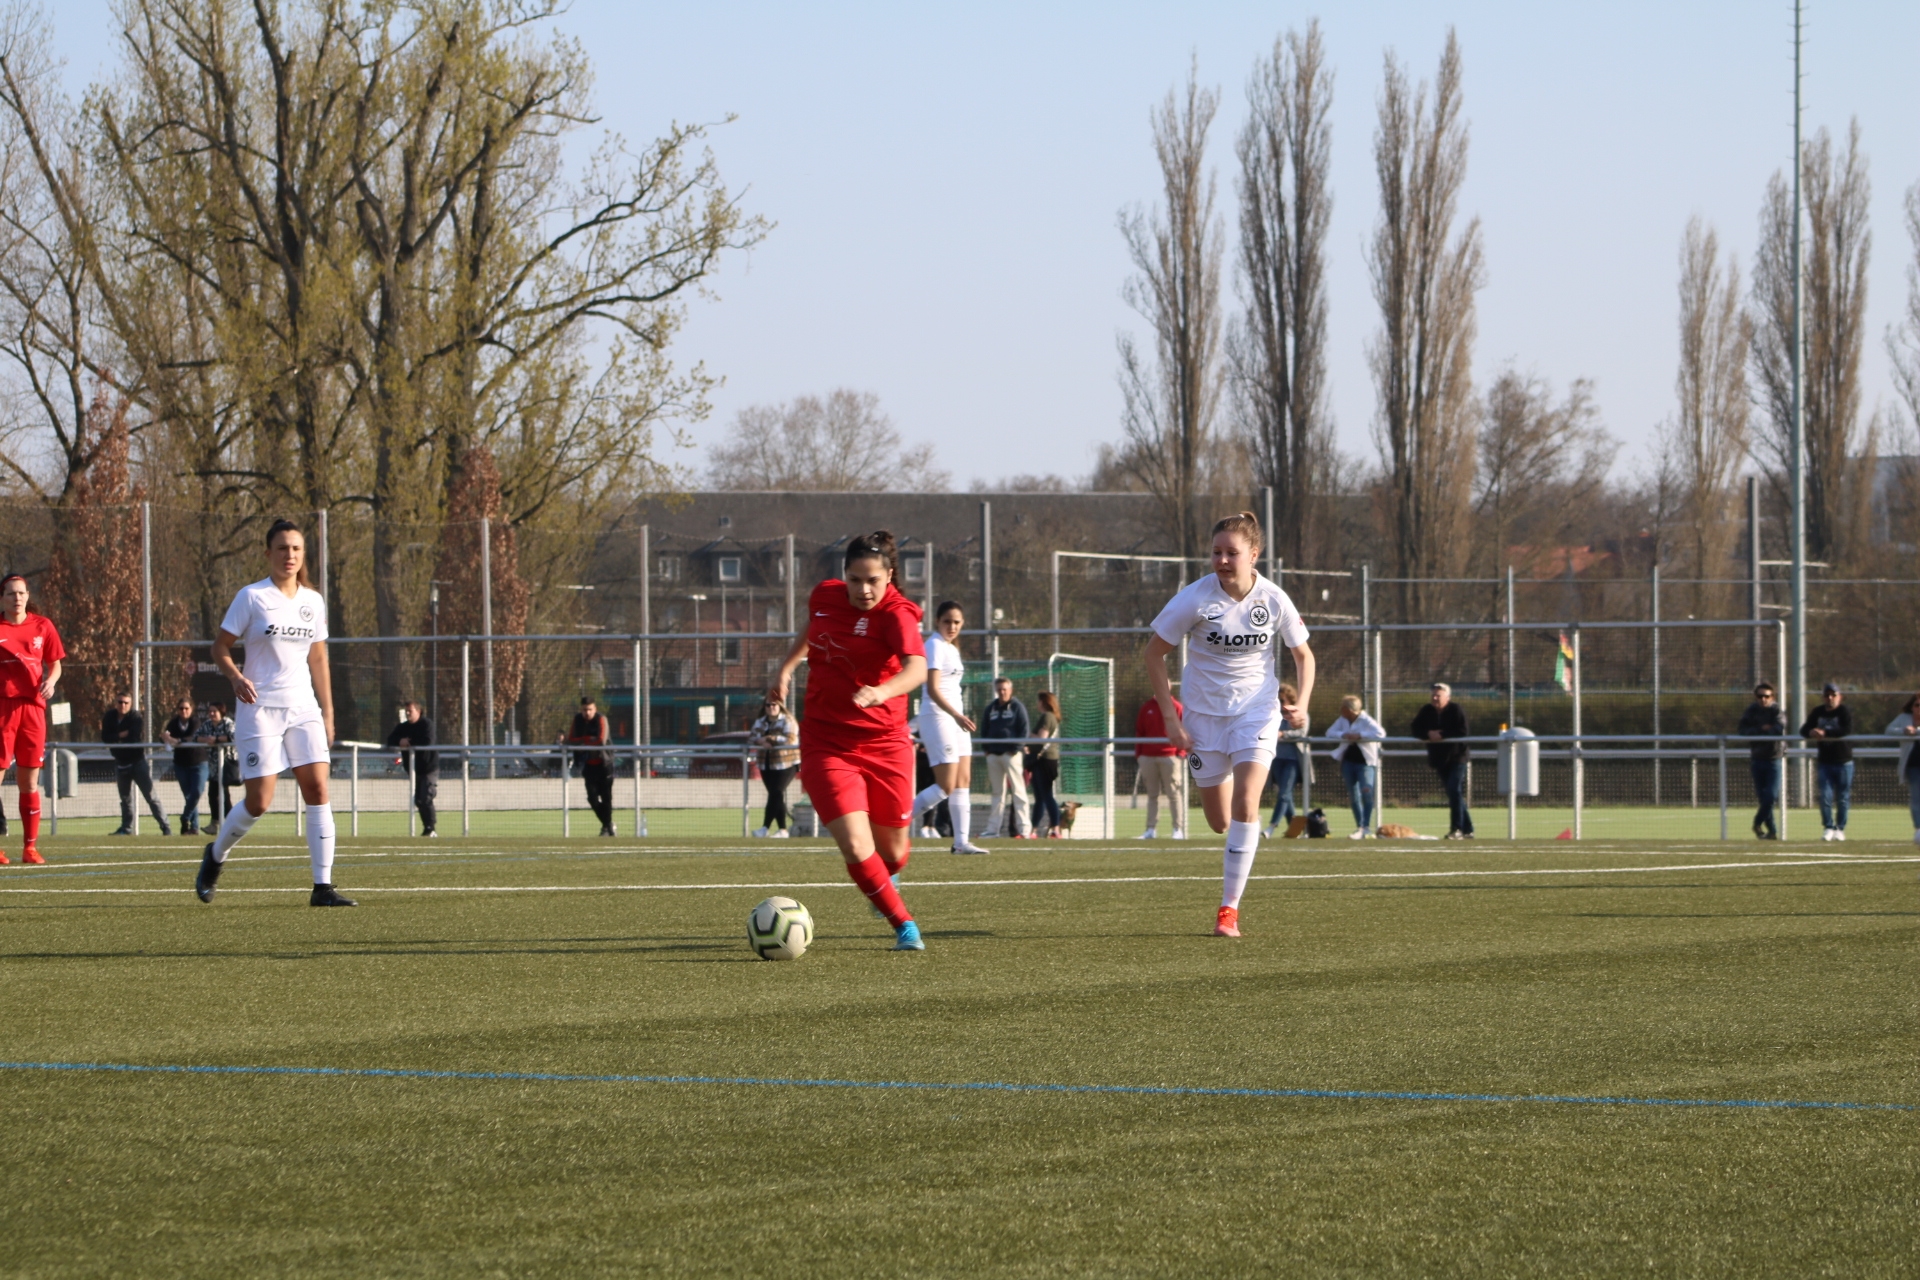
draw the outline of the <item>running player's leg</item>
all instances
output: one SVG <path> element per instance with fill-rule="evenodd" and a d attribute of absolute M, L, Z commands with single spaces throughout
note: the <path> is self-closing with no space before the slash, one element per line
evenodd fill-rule
<path fill-rule="evenodd" d="M 355 906 L 355 901 L 338 893 L 333 883 L 336 829 L 330 802 L 330 751 L 323 722 L 317 717 L 288 727 L 285 734 L 286 752 L 305 806 L 307 839 L 312 881 L 310 905 L 318 907 Z"/>
<path fill-rule="evenodd" d="M 949 821 L 952 831 L 951 852 L 961 854 L 985 853 L 984 849 L 970 841 L 972 800 L 970 790 L 972 756 L 970 740 L 965 746 L 955 745 L 950 758 L 933 765 L 935 781 L 933 786 L 940 789 L 942 799 L 948 806 Z"/>
<path fill-rule="evenodd" d="M 36 848 L 42 809 L 39 779 L 45 758 L 45 712 L 35 704 L 22 708 L 16 735 L 11 746 L 19 752 L 16 765 L 23 839 L 23 862 L 32 865 L 43 864 L 45 860 Z"/>
<path fill-rule="evenodd" d="M 288 763 L 284 734 L 280 732 L 279 716 L 248 704 L 241 704 L 236 719 L 235 755 L 240 763 L 244 793 L 241 803 L 229 807 L 214 839 L 205 846 L 196 881 L 195 892 L 203 903 L 211 903 L 227 856 L 272 804 L 278 774 Z"/>
<path fill-rule="evenodd" d="M 914 761 L 911 745 L 903 742 L 898 747 L 876 753 L 862 762 L 866 775 L 869 823 L 873 830 L 876 849 L 891 877 L 896 878 L 904 870 L 910 856 L 912 792 Z"/>
<path fill-rule="evenodd" d="M 868 813 L 867 775 L 855 760 L 817 750 L 802 757 L 801 772 L 803 787 L 840 850 L 850 878 L 874 906 L 897 930 L 911 919 L 876 848 Z"/>

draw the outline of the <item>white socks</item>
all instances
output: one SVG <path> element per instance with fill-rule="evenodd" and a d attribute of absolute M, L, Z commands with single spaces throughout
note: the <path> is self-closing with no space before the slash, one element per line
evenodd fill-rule
<path fill-rule="evenodd" d="M 955 847 L 963 847 L 970 842 L 971 800 L 970 790 L 957 787 L 946 796 L 949 807 L 949 811 L 953 834 L 953 843 Z"/>
<path fill-rule="evenodd" d="M 1243 894 L 1253 866 L 1257 845 L 1259 828 L 1257 822 L 1230 821 L 1223 863 L 1223 883 L 1222 906 L 1237 908 Z"/>
<path fill-rule="evenodd" d="M 930 785 L 915 796 L 911 807 L 912 811 L 909 826 L 916 826 L 924 814 L 929 812 L 946 798 L 947 793 L 936 783 Z"/>
<path fill-rule="evenodd" d="M 335 844 L 335 824 L 330 804 L 306 806 L 306 837 L 309 849 L 313 884 L 331 884 L 331 868 L 333 864 Z"/>
<path fill-rule="evenodd" d="M 221 863 L 225 861 L 232 847 L 242 839 L 258 819 L 249 811 L 244 803 L 237 803 L 230 808 L 216 837 L 213 854 L 214 860 Z"/>

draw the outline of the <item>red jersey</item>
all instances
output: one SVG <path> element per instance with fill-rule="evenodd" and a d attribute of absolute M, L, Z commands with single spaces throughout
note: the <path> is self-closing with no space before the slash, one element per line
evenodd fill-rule
<path fill-rule="evenodd" d="M 50 663 L 63 660 L 67 656 L 56 629 L 50 620 L 41 615 L 28 613 L 18 625 L 0 619 L 0 701 L 19 702 L 38 702 L 40 686 Z"/>
<path fill-rule="evenodd" d="M 895 738 L 906 742 L 906 695 L 866 709 L 855 705 L 853 698 L 859 688 L 879 685 L 903 670 L 902 657 L 925 654 L 919 628 L 923 611 L 891 585 L 872 610 L 860 611 L 850 602 L 845 581 L 830 579 L 817 584 L 809 597 L 808 658 L 809 670 L 802 727 L 803 755 L 816 748 L 854 750 L 880 739 Z"/>
<path fill-rule="evenodd" d="M 1165 722 L 1156 698 L 1149 698 L 1143 704 L 1137 715 L 1134 736 L 1138 738 L 1164 738 L 1166 734 Z M 1156 757 L 1184 755 L 1184 752 L 1165 742 L 1136 744 L 1135 755 Z M 1184 719 L 1184 707 L 1177 699 L 1173 699 L 1176 716 Z"/>

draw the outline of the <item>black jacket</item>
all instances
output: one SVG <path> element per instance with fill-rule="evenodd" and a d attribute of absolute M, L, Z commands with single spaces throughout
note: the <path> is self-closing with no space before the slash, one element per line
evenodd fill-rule
<path fill-rule="evenodd" d="M 1782 709 L 1777 702 L 1770 707 L 1755 701 L 1743 712 L 1738 724 L 1737 733 L 1743 737 L 1772 737 L 1779 740 L 1772 742 L 1749 743 L 1751 759 L 1758 761 L 1781 759 L 1785 753 L 1786 720 Z"/>
<path fill-rule="evenodd" d="M 102 715 L 101 740 L 109 744 L 119 742 L 144 743 L 146 739 L 142 714 L 136 710 L 123 714 L 111 709 Z M 110 753 L 117 766 L 129 766 L 137 764 L 144 758 L 145 752 L 141 747 L 112 748 Z"/>
<path fill-rule="evenodd" d="M 1801 727 L 1800 734 L 1804 738 L 1815 728 L 1823 730 L 1823 738 L 1816 739 L 1819 765 L 1837 765 L 1851 762 L 1853 758 L 1852 744 L 1844 740 L 1852 731 L 1852 719 L 1850 707 L 1843 702 L 1839 707 L 1829 709 L 1824 704 L 1814 710 Z"/>
<path fill-rule="evenodd" d="M 1019 740 L 1029 736 L 1029 720 L 1027 710 L 1019 699 L 1015 698 L 1004 704 L 995 699 L 988 702 L 981 716 L 981 738 L 992 744 L 996 740 Z M 1011 741 L 1000 744 L 982 746 L 983 753 L 989 755 L 1004 755 L 1016 753 L 1020 748 Z"/>
<path fill-rule="evenodd" d="M 204 721 L 197 715 L 186 718 L 176 716 L 169 719 L 164 726 L 164 731 L 183 744 L 173 749 L 173 759 L 176 766 L 192 766 L 205 765 L 209 758 L 209 747 L 192 742 L 207 732 Z"/>
<path fill-rule="evenodd" d="M 422 718 L 397 724 L 390 732 L 386 740 L 386 745 L 391 748 L 404 749 L 410 747 L 414 748 L 414 767 L 416 775 L 437 773 L 438 752 L 419 749 L 432 745 L 434 740 L 430 718 Z"/>
<path fill-rule="evenodd" d="M 1435 707 L 1430 703 L 1422 707 L 1412 721 L 1411 736 L 1424 741 L 1430 732 L 1438 730 L 1444 739 L 1466 738 L 1470 732 L 1468 717 L 1460 703 L 1451 700 L 1444 709 Z M 1464 743 L 1428 743 L 1427 752 L 1430 766 L 1437 771 L 1444 771 L 1469 759 L 1471 751 Z"/>

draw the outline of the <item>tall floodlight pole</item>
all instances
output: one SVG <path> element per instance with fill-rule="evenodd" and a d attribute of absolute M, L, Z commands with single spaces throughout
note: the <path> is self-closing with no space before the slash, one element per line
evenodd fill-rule
<path fill-rule="evenodd" d="M 1794 0 L 1794 48 L 1791 269 L 1792 273 L 1792 339 L 1791 362 L 1792 406 L 1790 451 L 1791 499 L 1791 609 L 1792 719 L 1797 720 L 1807 714 L 1806 483 L 1805 465 L 1804 332 L 1802 237 L 1802 84 L 1803 8 L 1801 0 Z"/>
<path fill-rule="evenodd" d="M 1276 567 L 1274 493 L 1273 485 L 1263 486 L 1263 529 L 1266 545 L 1266 573 L 1269 578 L 1274 578 Z"/>
<path fill-rule="evenodd" d="M 989 640 L 989 652 L 992 676 L 996 681 L 999 676 L 999 637 L 993 609 L 992 532 L 991 502 L 982 501 L 980 505 L 982 580 L 982 613 Z"/>

